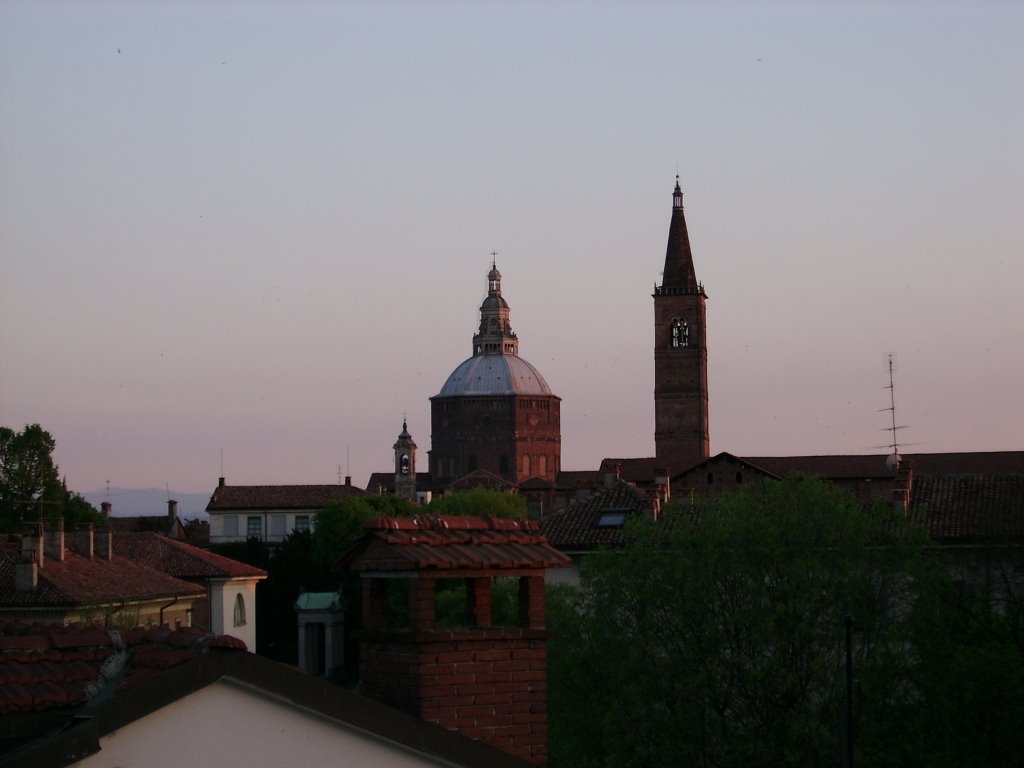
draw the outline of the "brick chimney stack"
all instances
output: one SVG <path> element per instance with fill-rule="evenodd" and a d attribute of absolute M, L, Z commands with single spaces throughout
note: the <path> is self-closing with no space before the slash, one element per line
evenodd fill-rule
<path fill-rule="evenodd" d="M 365 523 L 366 533 L 335 565 L 336 572 L 352 568 L 362 577 L 364 629 L 360 637 L 360 684 L 365 694 L 540 766 L 547 763 L 546 668 L 546 632 L 544 613 L 544 572 L 547 567 L 569 564 L 569 559 L 550 546 L 535 521 L 466 517 L 431 516 L 420 518 L 378 518 Z M 439 582 L 456 580 L 465 583 L 467 627 L 440 627 L 437 622 L 436 593 Z M 510 577 L 518 580 L 519 615 L 512 626 L 496 626 L 492 610 L 492 590 L 495 578 Z M 389 616 L 387 596 L 401 580 L 408 586 L 408 616 L 401 626 Z"/>
<path fill-rule="evenodd" d="M 46 556 L 58 561 L 63 561 L 65 558 L 65 549 L 64 522 L 63 518 L 58 518 L 51 527 L 45 531 L 45 543 L 44 547 Z"/>
<path fill-rule="evenodd" d="M 112 506 L 109 501 L 105 501 L 101 503 L 101 512 L 104 518 L 109 519 L 112 514 Z"/>

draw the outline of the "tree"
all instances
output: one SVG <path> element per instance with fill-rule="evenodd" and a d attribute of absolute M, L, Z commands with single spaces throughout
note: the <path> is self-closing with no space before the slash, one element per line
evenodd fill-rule
<path fill-rule="evenodd" d="M 910 648 L 917 597 L 943 581 L 936 562 L 927 553 L 927 538 L 889 507 L 865 508 L 851 496 L 817 480 L 795 478 L 716 495 L 704 502 L 671 506 L 657 525 L 635 521 L 632 544 L 623 551 L 598 552 L 584 570 L 581 590 L 567 594 L 554 591 L 549 602 L 549 624 L 557 631 L 550 648 L 551 763 L 563 766 L 771 766 L 836 765 L 842 744 L 839 727 L 844 698 L 844 618 L 851 615 L 856 629 L 854 665 L 857 671 L 856 728 L 858 752 L 878 758 L 876 764 L 915 764 L 914 755 L 903 754 L 892 734 L 902 719 L 920 703 Z"/>
<path fill-rule="evenodd" d="M 527 517 L 527 505 L 525 499 L 519 495 L 506 493 L 485 487 L 478 487 L 466 490 L 448 493 L 436 498 L 423 509 L 428 513 L 442 515 L 473 516 L 491 516 L 501 518 L 516 518 L 521 519 Z"/>
<path fill-rule="evenodd" d="M 7 427 L 0 427 L 0 529 L 9 532 L 18 532 L 23 520 L 39 520 L 60 516 L 65 519 L 65 525 L 73 528 L 75 524 L 85 522 L 101 522 L 102 518 L 96 510 L 81 497 L 69 491 L 61 480 L 52 456 L 56 444 L 52 436 L 38 424 L 30 424 L 19 433 Z"/>
<path fill-rule="evenodd" d="M 318 564 L 329 571 L 334 561 L 347 551 L 362 533 L 363 525 L 368 519 L 381 516 L 413 516 L 419 509 L 403 497 L 388 495 L 374 495 L 368 494 L 330 503 L 315 515 L 313 533 L 314 555 Z"/>

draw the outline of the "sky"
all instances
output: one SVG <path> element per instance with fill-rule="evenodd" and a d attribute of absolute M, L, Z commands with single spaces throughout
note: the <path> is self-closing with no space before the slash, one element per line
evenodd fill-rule
<path fill-rule="evenodd" d="M 16 429 L 38 421 L 55 436 L 57 462 L 71 489 L 85 493 L 109 485 L 211 493 L 221 475 L 234 484 L 334 483 L 344 474 L 363 487 L 372 472 L 393 469 L 392 445 L 406 417 L 424 470 L 431 437 L 429 400 L 470 350 L 494 250 L 521 351 L 562 398 L 562 468 L 595 470 L 603 457 L 653 456 L 653 289 L 663 265 L 675 175 L 679 173 L 697 274 L 707 290 L 711 449 L 745 456 L 885 452 L 890 421 L 887 360 L 895 354 L 895 411 L 906 452 L 1024 450 L 1024 98 L 1024 4 L 1004 2 L 525 3 L 425 2 L 0 2 L 0 424 Z"/>

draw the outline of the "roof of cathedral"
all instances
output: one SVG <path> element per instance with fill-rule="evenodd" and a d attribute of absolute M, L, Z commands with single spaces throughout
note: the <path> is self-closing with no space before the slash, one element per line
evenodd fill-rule
<path fill-rule="evenodd" d="M 483 354 L 472 356 L 461 363 L 448 378 L 437 397 L 484 395 L 540 395 L 549 396 L 553 394 L 540 372 L 531 364 L 517 355 L 503 354 Z"/>

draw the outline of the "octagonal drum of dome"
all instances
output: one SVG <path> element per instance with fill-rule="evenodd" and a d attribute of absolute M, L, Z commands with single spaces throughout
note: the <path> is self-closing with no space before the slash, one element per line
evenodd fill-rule
<path fill-rule="evenodd" d="M 439 393 L 439 397 L 466 395 L 552 395 L 550 388 L 538 370 L 528 362 L 518 356 L 505 354 L 485 354 L 471 357 L 462 362 L 450 375 Z"/>

